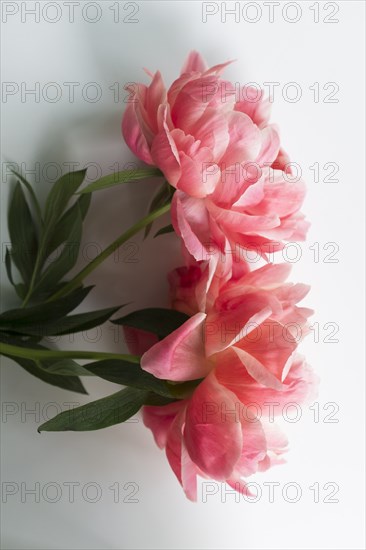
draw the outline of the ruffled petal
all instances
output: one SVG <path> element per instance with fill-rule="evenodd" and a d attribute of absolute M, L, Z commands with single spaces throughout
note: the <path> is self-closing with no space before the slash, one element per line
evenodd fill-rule
<path fill-rule="evenodd" d="M 208 67 L 205 61 L 201 55 L 196 51 L 191 51 L 185 61 L 181 70 L 181 75 L 186 73 L 195 72 L 202 72 L 206 71 Z"/>
<path fill-rule="evenodd" d="M 271 319 L 267 319 L 266 322 L 258 326 L 256 331 L 244 337 L 233 349 L 251 376 L 259 382 L 274 389 L 282 389 L 282 382 L 292 360 L 292 355 L 296 349 L 297 344 L 292 337 L 290 339 L 285 326 Z"/>
<path fill-rule="evenodd" d="M 208 212 L 204 200 L 192 198 L 182 192 L 178 191 L 173 196 L 171 211 L 172 222 L 175 232 L 182 238 L 189 253 L 198 261 L 206 261 L 210 256 L 209 248 L 210 246 L 210 222 Z"/>
<path fill-rule="evenodd" d="M 136 105 L 133 101 L 126 108 L 122 121 L 122 130 L 123 136 L 128 146 L 134 154 L 144 162 L 151 165 L 154 164 L 146 137 L 142 131 L 136 112 Z"/>
<path fill-rule="evenodd" d="M 163 406 L 144 406 L 142 410 L 142 414 L 144 425 L 152 431 L 157 446 L 162 449 L 166 446 L 169 431 L 176 417 L 186 406 L 186 402 L 182 400 Z"/>
<path fill-rule="evenodd" d="M 174 381 L 184 381 L 198 379 L 207 375 L 212 366 L 205 356 L 204 349 L 203 326 L 206 316 L 204 313 L 197 313 L 182 325 L 152 347 L 141 357 L 141 366 L 145 371 L 149 372 L 158 378 Z"/>
<path fill-rule="evenodd" d="M 271 298 L 266 293 L 252 292 L 242 296 L 236 296 L 236 300 L 232 300 L 232 303 L 222 301 L 221 294 L 218 299 L 220 308 L 215 305 L 215 309 L 207 317 L 205 328 L 206 352 L 208 357 L 238 343 L 245 337 L 249 338 L 250 333 L 272 315 Z"/>
<path fill-rule="evenodd" d="M 196 389 L 187 407 L 184 437 L 188 453 L 195 464 L 207 475 L 219 480 L 224 480 L 229 478 L 241 453 L 243 441 L 238 407 L 239 403 L 234 394 L 218 384 L 214 374 L 210 374 Z"/>
<path fill-rule="evenodd" d="M 167 180 L 172 186 L 176 186 L 177 183 L 181 175 L 181 170 L 179 157 L 179 153 L 173 138 L 172 137 L 166 121 L 167 117 L 167 108 L 165 108 L 162 115 L 163 119 L 161 129 L 153 140 L 151 150 L 151 155 L 154 163 L 164 174 Z"/>

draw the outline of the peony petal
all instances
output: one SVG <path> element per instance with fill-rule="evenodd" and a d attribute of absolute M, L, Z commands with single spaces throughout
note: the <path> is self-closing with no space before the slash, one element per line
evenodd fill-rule
<path fill-rule="evenodd" d="M 166 445 L 166 455 L 169 463 L 174 473 L 182 486 L 182 463 L 181 459 L 182 453 L 182 445 L 183 435 L 182 433 L 186 411 L 183 409 L 175 418 L 172 423 L 168 435 Z"/>
<path fill-rule="evenodd" d="M 235 60 L 229 60 L 229 61 L 219 64 L 216 65 L 206 70 L 204 74 L 207 75 L 215 74 L 216 75 L 221 74 L 228 65 L 232 64 Z"/>
<path fill-rule="evenodd" d="M 262 419 L 261 423 L 266 437 L 267 445 L 267 455 L 258 465 L 258 471 L 265 471 L 275 465 L 282 464 L 286 461 L 282 455 L 287 451 L 288 440 L 285 435 L 277 425 L 272 422 Z"/>
<path fill-rule="evenodd" d="M 142 355 L 155 344 L 158 342 L 158 338 L 155 334 L 142 330 L 131 327 L 125 326 L 124 325 L 123 329 L 125 341 L 131 354 L 140 356 Z"/>
<path fill-rule="evenodd" d="M 235 472 L 237 477 L 245 476 L 249 476 L 257 472 L 259 462 L 265 458 L 267 450 L 267 443 L 264 431 L 260 419 L 251 418 L 251 412 L 245 411 L 243 415 L 242 423 L 243 445 L 241 455 L 235 466 Z"/>
<path fill-rule="evenodd" d="M 185 405 L 176 416 L 174 420 L 171 422 L 167 436 L 166 445 L 166 455 L 173 471 L 181 484 L 188 499 L 192 501 L 197 501 L 197 475 L 203 475 L 191 459 L 186 448 L 182 433 L 185 417 Z"/>
<path fill-rule="evenodd" d="M 166 446 L 169 431 L 176 417 L 186 406 L 186 401 L 181 400 L 164 406 L 144 406 L 142 410 L 142 414 L 144 425 L 152 431 L 157 446 L 162 449 Z"/>
<path fill-rule="evenodd" d="M 202 264 L 195 263 L 187 267 L 181 267 L 177 268 L 168 274 L 168 278 L 170 289 L 172 308 L 192 316 L 199 311 L 205 311 L 205 308 L 200 308 L 197 297 L 197 290 L 198 284 L 202 286 L 201 279 L 203 279 L 203 271 Z M 206 285 L 204 290 L 200 291 L 199 295 L 203 295 L 202 299 L 204 299 L 206 295 Z"/>
<path fill-rule="evenodd" d="M 208 201 L 207 206 L 210 213 L 218 224 L 229 231 L 235 231 L 242 234 L 249 232 L 258 233 L 261 231 L 266 231 L 280 226 L 280 219 L 276 214 L 259 216 L 246 214 L 244 213 L 232 210 L 222 208 Z"/>
<path fill-rule="evenodd" d="M 213 283 L 217 270 L 219 259 L 219 255 L 215 254 L 206 264 L 206 268 L 202 271 L 202 275 L 197 282 L 195 292 L 198 308 L 201 311 L 205 311 L 211 305 L 215 292 L 214 283 Z M 215 280 L 217 286 L 220 282 Z"/>
<path fill-rule="evenodd" d="M 205 76 L 203 77 L 190 79 L 185 83 L 176 96 L 174 104 L 171 113 L 173 122 L 176 128 L 182 129 L 187 133 L 191 133 L 194 126 L 204 113 L 207 108 L 209 103 L 218 91 L 218 77 L 214 76 Z"/>
<path fill-rule="evenodd" d="M 237 210 L 242 210 L 259 203 L 263 200 L 264 196 L 264 182 L 263 177 L 257 181 L 253 183 L 248 184 L 247 182 L 243 182 L 246 184 L 239 190 L 239 194 L 233 196 L 234 198 L 233 207 Z"/>
<path fill-rule="evenodd" d="M 122 130 L 123 136 L 128 146 L 134 154 L 144 162 L 151 165 L 154 164 L 151 156 L 150 149 L 145 136 L 142 131 L 136 112 L 137 104 L 133 102 L 128 105 L 125 111 L 122 121 Z"/>
<path fill-rule="evenodd" d="M 182 325 L 152 347 L 141 357 L 141 366 L 145 371 L 149 372 L 158 378 L 174 381 L 184 381 L 198 379 L 206 376 L 213 366 L 206 360 L 204 351 L 203 326 L 206 316 L 204 313 L 197 313 Z"/>
<path fill-rule="evenodd" d="M 227 168 L 236 164 L 242 164 L 248 161 L 255 161 L 260 151 L 262 139 L 260 131 L 249 117 L 243 113 L 237 111 L 227 112 L 228 126 L 230 141 L 225 153 L 221 159 L 222 169 Z"/>
<path fill-rule="evenodd" d="M 179 155 L 176 145 L 171 135 L 166 122 L 167 114 L 167 108 L 164 109 L 162 128 L 155 137 L 152 142 L 151 153 L 152 158 L 155 164 L 164 174 L 169 183 L 173 186 L 175 186 L 181 174 Z"/>
<path fill-rule="evenodd" d="M 273 161 L 272 168 L 275 170 L 279 170 L 283 171 L 287 174 L 292 174 L 290 158 L 288 154 L 285 152 L 283 148 L 280 148 L 278 155 L 274 162 Z"/>
<path fill-rule="evenodd" d="M 191 158 L 181 150 L 179 153 L 181 169 L 181 175 L 176 185 L 177 189 L 181 190 L 191 197 L 199 198 L 203 198 L 212 193 L 214 190 L 220 178 L 220 170 L 216 165 L 209 162 L 201 162 L 199 159 Z"/>
<path fill-rule="evenodd" d="M 155 135 L 158 131 L 158 123 L 157 119 L 158 115 L 159 107 L 166 102 L 166 90 L 162 78 L 161 74 L 158 70 L 153 76 L 152 82 L 148 87 L 146 91 L 146 95 L 144 105 L 144 107 L 149 124 L 150 128 Z"/>
<path fill-rule="evenodd" d="M 181 70 L 181 75 L 185 73 L 196 72 L 204 72 L 208 68 L 206 63 L 200 54 L 196 51 L 191 51 L 185 61 Z"/>
<path fill-rule="evenodd" d="M 173 197 L 171 211 L 172 223 L 175 231 L 183 240 L 186 247 L 191 255 L 198 261 L 205 261 L 210 257 L 210 253 L 207 247 L 210 247 L 209 218 L 204 200 L 191 198 L 183 192 L 177 191 Z"/>
<path fill-rule="evenodd" d="M 279 264 L 268 264 L 244 275 L 236 284 L 261 287 L 271 287 L 279 285 L 285 281 L 291 272 L 292 266 L 288 263 L 283 263 Z"/>
<path fill-rule="evenodd" d="M 259 415 L 262 421 L 267 418 L 273 423 L 272 415 L 276 416 L 282 413 L 283 407 L 290 403 L 302 403 L 310 400 L 315 399 L 317 384 L 318 381 L 313 372 L 301 356 L 295 355 L 293 359 L 288 373 L 284 380 L 281 389 L 274 389 L 257 382 L 252 378 L 239 359 L 232 347 L 218 356 L 215 374 L 219 382 L 235 394 L 241 402 Z M 269 407 L 270 403 L 274 406 Z"/>
<path fill-rule="evenodd" d="M 260 383 L 273 389 L 280 390 L 282 389 L 282 385 L 278 378 L 273 374 L 269 371 L 266 368 L 262 363 L 246 351 L 236 347 L 232 345 L 232 349 L 238 356 L 243 365 L 251 376 Z M 282 376 L 283 367 L 281 370 L 281 374 Z"/>
<path fill-rule="evenodd" d="M 305 184 L 301 181 L 291 182 L 286 179 L 283 172 L 273 171 L 271 173 L 267 173 L 263 199 L 259 204 L 247 207 L 248 212 L 254 215 L 271 215 L 276 214 L 280 217 L 288 216 L 298 211 L 302 204 L 306 193 Z"/>
<path fill-rule="evenodd" d="M 224 480 L 229 478 L 240 456 L 242 447 L 242 431 L 240 421 L 240 412 L 237 407 L 239 403 L 232 392 L 219 385 L 212 372 L 198 387 L 195 391 L 187 406 L 186 419 L 184 430 L 184 439 L 189 454 L 194 463 L 207 475 L 219 480 Z"/>
<path fill-rule="evenodd" d="M 213 159 L 220 160 L 227 148 L 230 138 L 228 128 L 228 120 L 226 114 L 214 108 L 208 107 L 200 118 L 192 128 L 192 133 L 195 137 L 195 139 L 200 141 L 203 145 L 211 150 Z"/>
<path fill-rule="evenodd" d="M 251 376 L 259 382 L 274 389 L 283 389 L 282 381 L 288 365 L 291 364 L 293 354 L 296 349 L 297 345 L 293 338 L 289 338 L 285 327 L 281 324 L 271 319 L 267 319 L 261 326 L 258 326 L 258 330 L 243 338 L 233 349 Z"/>
<path fill-rule="evenodd" d="M 181 471 L 182 485 L 185 493 L 188 499 L 192 501 L 197 501 L 197 476 L 200 472 L 200 471 L 193 461 L 192 461 L 186 448 L 184 440 L 182 440 L 181 455 Z"/>
<path fill-rule="evenodd" d="M 267 124 L 270 117 L 271 105 L 269 98 L 263 99 L 264 94 L 263 90 L 259 90 L 256 88 L 248 86 L 243 86 L 240 91 L 240 100 L 235 105 L 235 110 L 245 113 L 253 120 L 256 125 L 262 128 Z"/>
<path fill-rule="evenodd" d="M 245 337 L 249 338 L 249 334 L 270 317 L 272 313 L 272 301 L 269 295 L 264 293 L 252 292 L 242 296 L 238 295 L 232 300 L 232 304 L 224 301 L 221 295 L 215 303 L 215 309 L 208 314 L 205 326 L 206 354 L 208 357 L 238 343 Z"/>
<path fill-rule="evenodd" d="M 270 125 L 261 130 L 262 143 L 260 151 L 258 156 L 256 159 L 256 163 L 261 167 L 272 165 L 278 155 L 280 148 L 280 139 L 278 133 L 276 129 L 273 125 Z"/>
<path fill-rule="evenodd" d="M 233 489 L 238 492 L 242 495 L 250 498 L 250 497 L 254 498 L 256 495 L 250 491 L 249 487 L 248 487 L 246 482 L 239 477 L 241 476 L 234 476 L 233 474 L 230 478 L 226 480 L 226 483 Z"/>

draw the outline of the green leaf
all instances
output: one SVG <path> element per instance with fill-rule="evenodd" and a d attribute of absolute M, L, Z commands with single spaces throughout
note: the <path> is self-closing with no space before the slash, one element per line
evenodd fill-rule
<path fill-rule="evenodd" d="M 119 310 L 121 306 L 111 308 L 107 308 L 95 311 L 89 312 L 63 317 L 54 321 L 48 321 L 36 323 L 34 322 L 28 325 L 21 324 L 20 326 L 12 325 L 10 329 L 9 324 L 7 328 L 15 332 L 19 332 L 23 334 L 39 336 L 52 336 L 63 335 L 72 333 L 76 333 L 93 328 L 102 324 L 108 320 L 111 316 Z"/>
<path fill-rule="evenodd" d="M 89 208 L 91 200 L 91 195 L 83 195 L 69 208 L 55 226 L 51 237 L 48 237 L 46 254 L 48 256 L 63 243 L 68 240 L 70 240 L 70 235 L 80 213 L 82 222 L 84 220 Z"/>
<path fill-rule="evenodd" d="M 170 224 L 162 228 L 155 233 L 154 238 L 160 235 L 166 234 L 169 233 L 174 232 L 174 229 L 172 225 Z"/>
<path fill-rule="evenodd" d="M 63 317 L 76 308 L 85 298 L 89 293 L 93 287 L 79 287 L 66 296 L 52 302 L 48 302 L 25 308 L 20 308 L 7 311 L 0 315 L 0 327 L 6 329 L 34 324 L 57 320 Z"/>
<path fill-rule="evenodd" d="M 66 376 L 62 376 L 52 372 L 53 366 L 61 361 L 60 359 L 50 358 L 40 360 L 36 359 L 31 359 L 15 356 L 10 353 L 2 353 L 2 355 L 10 358 L 18 364 L 29 373 L 47 383 L 61 388 L 83 394 L 87 394 L 86 390 L 77 375 L 75 367 L 76 363 L 71 359 L 65 359 L 69 364 L 69 369 L 73 366 L 75 371 L 72 375 Z M 32 350 L 47 350 L 47 348 L 33 341 L 26 341 L 19 336 L 17 337 L 0 331 L 0 342 L 28 350 L 30 344 Z"/>
<path fill-rule="evenodd" d="M 63 389 L 86 395 L 88 393 L 79 378 L 75 375 L 69 376 L 59 376 L 58 374 L 48 373 L 47 369 L 43 368 L 43 363 L 20 358 L 11 358 L 15 361 L 29 373 L 47 383 Z"/>
<path fill-rule="evenodd" d="M 156 168 L 142 168 L 140 169 L 135 169 L 127 170 L 105 176 L 94 182 L 90 184 L 81 191 L 80 192 L 81 194 L 90 193 L 101 190 L 118 185 L 130 182 L 152 177 L 157 176 L 163 176 L 160 170 Z"/>
<path fill-rule="evenodd" d="M 6 269 L 7 273 L 8 279 L 13 286 L 15 286 L 15 284 L 13 278 L 12 273 L 11 256 L 8 247 L 6 247 L 5 262 Z"/>
<path fill-rule="evenodd" d="M 14 357 L 6 355 L 18 364 L 30 374 L 49 384 L 71 391 L 83 394 L 88 394 L 79 378 L 75 375 L 69 376 L 60 376 L 51 372 L 47 372 L 46 363 L 50 364 L 53 360 L 49 360 L 45 363 L 24 358 Z"/>
<path fill-rule="evenodd" d="M 10 252 L 8 248 L 6 248 L 5 260 L 5 264 L 8 278 L 10 282 L 14 288 L 18 296 L 22 299 L 25 297 L 26 292 L 26 288 L 24 284 L 20 283 L 16 284 L 14 281 L 12 273 L 12 263 L 11 256 Z"/>
<path fill-rule="evenodd" d="M 80 197 L 79 197 L 76 202 L 75 204 L 78 204 L 79 206 L 82 219 L 83 222 L 89 210 L 90 205 L 92 196 L 90 195 L 84 195 Z"/>
<path fill-rule="evenodd" d="M 181 326 L 184 322 L 188 320 L 189 316 L 181 312 L 172 309 L 156 308 L 148 308 L 139 310 L 138 310 L 118 319 L 112 321 L 114 324 L 127 326 L 147 331 L 157 335 L 159 338 L 163 338 Z"/>
<path fill-rule="evenodd" d="M 75 264 L 77 260 L 79 251 L 82 232 L 82 220 L 79 206 L 78 205 L 69 233 L 68 239 L 64 244 L 63 248 L 57 258 L 50 263 L 39 277 L 39 279 L 34 288 L 34 292 L 39 292 L 45 289 L 53 288 L 72 268 Z"/>
<path fill-rule="evenodd" d="M 155 406 L 163 406 L 177 401 L 178 399 L 174 398 L 170 398 L 159 395 L 152 392 L 149 392 L 146 397 L 144 403 L 144 405 Z"/>
<path fill-rule="evenodd" d="M 19 298 L 22 300 L 24 299 L 27 293 L 27 288 L 25 284 L 21 283 L 18 284 L 14 286 L 15 290 Z"/>
<path fill-rule="evenodd" d="M 104 323 L 123 306 L 114 306 L 116 307 L 106 308 L 99 310 L 68 316 L 51 325 L 47 330 L 47 335 L 62 335 L 71 333 L 75 333 L 91 329 Z"/>
<path fill-rule="evenodd" d="M 30 210 L 25 198 L 23 190 L 19 182 L 15 186 L 13 195 L 10 204 L 8 215 L 8 225 L 10 238 L 12 246 L 11 251 L 11 258 L 18 269 L 22 278 L 25 283 L 29 282 L 31 278 L 36 257 L 38 246 L 37 232 L 34 223 Z"/>
<path fill-rule="evenodd" d="M 72 359 L 63 359 L 61 360 L 55 360 L 56 362 L 46 365 L 42 362 L 41 365 L 42 369 L 49 373 L 54 374 L 60 376 L 93 376 L 93 374 L 85 369 L 75 361 Z"/>
<path fill-rule="evenodd" d="M 21 174 L 16 171 L 12 169 L 11 170 L 11 171 L 21 182 L 26 187 L 28 191 L 34 207 L 34 210 L 37 216 L 38 221 L 42 224 L 42 220 L 41 209 L 35 193 L 31 185 Z"/>
<path fill-rule="evenodd" d="M 115 383 L 127 386 L 131 386 L 143 390 L 147 390 L 166 397 L 175 397 L 166 381 L 157 378 L 145 371 L 137 364 L 121 360 L 107 359 L 83 365 L 82 367 L 94 375 L 109 381 Z"/>
<path fill-rule="evenodd" d="M 174 188 L 167 182 L 164 182 L 153 199 L 150 205 L 149 209 L 149 213 L 150 213 L 159 208 L 165 205 L 170 203 L 174 192 Z M 148 236 L 151 230 L 153 224 L 151 223 L 145 227 L 144 238 Z"/>
<path fill-rule="evenodd" d="M 191 395 L 193 390 L 201 383 L 202 379 L 193 380 L 181 383 L 174 383 L 157 378 L 145 371 L 137 364 L 122 360 L 112 359 L 108 359 L 87 364 L 82 367 L 94 375 L 109 381 L 115 383 L 148 391 L 153 394 L 156 402 L 159 396 L 169 400 L 168 402 L 186 398 Z"/>
<path fill-rule="evenodd" d="M 79 188 L 85 177 L 86 169 L 68 173 L 62 176 L 53 186 L 47 197 L 45 207 L 45 217 L 44 222 L 46 228 L 50 228 L 59 220 L 72 196 L 77 190 Z"/>
<path fill-rule="evenodd" d="M 39 432 L 44 431 L 87 431 L 100 429 L 124 422 L 138 412 L 145 400 L 147 396 L 146 392 L 131 388 L 127 388 L 109 396 L 68 411 L 64 411 L 52 419 L 41 425 L 38 429 Z"/>

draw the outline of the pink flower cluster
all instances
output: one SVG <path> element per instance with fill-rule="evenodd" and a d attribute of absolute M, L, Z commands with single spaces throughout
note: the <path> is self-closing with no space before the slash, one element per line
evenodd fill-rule
<path fill-rule="evenodd" d="M 166 91 L 159 71 L 153 76 L 150 86 L 139 84 L 134 100 L 128 105 L 122 124 L 125 141 L 140 159 L 159 168 L 175 190 L 172 205 L 172 220 L 175 231 L 182 241 L 187 265 L 170 273 L 172 307 L 189 315 L 189 320 L 159 342 L 151 338 L 140 341 L 141 367 L 156 377 L 177 383 L 202 379 L 187 398 L 162 407 L 146 406 L 143 411 L 144 422 L 152 431 L 158 446 L 165 449 L 170 464 L 190 500 L 196 500 L 197 476 L 223 481 L 243 493 L 247 492 L 244 478 L 281 461 L 288 442 L 277 426 L 262 414 L 266 403 L 278 403 L 277 413 L 288 402 L 300 403 L 314 396 L 316 378 L 302 356 L 297 353 L 297 346 L 308 331 L 307 320 L 312 311 L 297 305 L 310 290 L 306 285 L 286 283 L 290 267 L 285 264 L 266 264 L 253 271 L 245 260 L 234 261 L 233 246 L 243 250 L 259 250 L 264 260 L 268 251 L 280 250 L 286 240 L 305 239 L 307 223 L 300 211 L 305 191 L 303 182 L 290 183 L 286 175 L 288 157 L 281 148 L 277 128 L 269 123 L 269 104 L 251 88 L 241 87 L 238 99 L 236 86 L 219 77 L 227 63 L 208 69 L 199 55 L 193 51 L 185 64 L 180 77 Z"/>

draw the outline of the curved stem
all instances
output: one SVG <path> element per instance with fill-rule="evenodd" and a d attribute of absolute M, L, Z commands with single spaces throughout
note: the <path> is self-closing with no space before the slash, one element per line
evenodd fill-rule
<path fill-rule="evenodd" d="M 125 170 L 115 173 L 109 174 L 95 181 L 77 193 L 78 194 L 83 194 L 90 193 L 122 184 L 157 176 L 163 177 L 162 171 L 154 167 L 148 167 L 146 168 L 136 168 Z"/>
<path fill-rule="evenodd" d="M 44 350 L 25 347 L 20 347 L 4 343 L 0 343 L 0 354 L 16 357 L 36 360 L 49 359 L 63 359 L 67 358 L 80 359 L 89 359 L 93 360 L 104 359 L 116 359 L 123 360 L 138 364 L 140 363 L 140 357 L 138 356 L 126 354 L 117 354 L 105 352 L 81 351 Z"/>
<path fill-rule="evenodd" d="M 87 276 L 93 271 L 106 259 L 118 249 L 123 244 L 142 229 L 159 217 L 169 211 L 171 205 L 169 204 L 154 211 L 135 224 L 113 242 L 76 275 L 63 287 L 49 298 L 48 298 L 47 302 L 52 301 L 61 297 L 78 287 Z"/>

